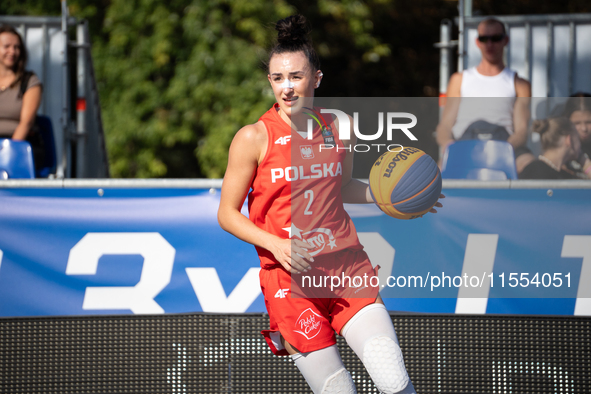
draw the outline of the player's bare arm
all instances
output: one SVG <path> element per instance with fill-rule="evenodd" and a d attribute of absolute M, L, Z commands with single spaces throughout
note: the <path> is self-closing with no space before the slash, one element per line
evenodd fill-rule
<path fill-rule="evenodd" d="M 454 73 L 451 77 L 448 86 L 446 103 L 444 107 L 441 119 L 436 129 L 436 137 L 438 145 L 440 146 L 442 151 L 451 143 L 454 141 L 452 133 L 452 128 L 455 124 L 461 99 L 460 100 L 461 94 L 462 73 Z"/>
<path fill-rule="evenodd" d="M 526 145 L 528 136 L 528 126 L 530 118 L 531 86 L 529 82 L 516 76 L 515 84 L 516 94 L 517 98 L 516 98 L 513 116 L 514 133 L 509 137 L 508 141 L 514 148 L 517 147 Z"/>
<path fill-rule="evenodd" d="M 237 132 L 230 147 L 228 165 L 223 181 L 218 216 L 218 220 L 221 227 L 238 238 L 249 243 L 269 250 L 283 267 L 292 272 L 302 272 L 310 267 L 308 262 L 313 260 L 306 250 L 307 244 L 299 240 L 282 239 L 259 228 L 240 212 L 244 203 L 258 165 L 265 156 L 267 143 L 267 137 L 265 126 L 260 122 L 255 124 L 246 126 Z M 292 247 L 294 252 L 292 258 Z"/>

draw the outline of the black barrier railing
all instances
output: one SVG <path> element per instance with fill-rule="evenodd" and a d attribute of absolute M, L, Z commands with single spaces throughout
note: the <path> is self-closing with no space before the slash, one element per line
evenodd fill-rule
<path fill-rule="evenodd" d="M 0 393 L 295 393 L 310 393 L 308 387 L 289 357 L 272 356 L 259 331 L 268 327 L 268 316 L 264 314 L 199 314 L 178 315 L 65 317 L 47 318 L 0 318 Z M 407 367 L 418 393 L 591 393 L 591 318 L 522 316 L 397 314 L 392 316 L 404 354 Z M 340 337 L 340 352 L 356 384 L 359 393 L 377 393 L 362 364 Z"/>

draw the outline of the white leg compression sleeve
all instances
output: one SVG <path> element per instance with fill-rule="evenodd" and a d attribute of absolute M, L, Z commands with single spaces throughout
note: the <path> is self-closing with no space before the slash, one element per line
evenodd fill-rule
<path fill-rule="evenodd" d="M 342 330 L 341 334 L 363 363 L 379 391 L 384 394 L 416 394 L 405 367 L 403 358 L 391 319 L 384 305 L 380 304 L 373 304 L 365 307 L 349 320 Z"/>
<path fill-rule="evenodd" d="M 291 356 L 300 371 L 315 394 L 356 394 L 356 388 L 349 373 L 345 368 L 342 362 L 337 346 L 335 345 L 329 347 L 308 353 L 299 353 Z"/>

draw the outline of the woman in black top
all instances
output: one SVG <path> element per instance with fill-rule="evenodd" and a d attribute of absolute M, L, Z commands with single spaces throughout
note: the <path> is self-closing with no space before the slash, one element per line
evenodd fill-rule
<path fill-rule="evenodd" d="M 528 165 L 519 175 L 519 179 L 575 179 L 577 178 L 573 173 L 566 170 L 565 165 L 569 160 L 581 158 L 583 162 L 581 164 L 583 169 L 591 168 L 591 162 L 588 157 L 581 155 L 581 144 L 579 136 L 572 124 L 567 118 L 560 117 L 534 121 L 533 126 L 533 131 L 540 134 L 543 152 L 538 158 Z"/>

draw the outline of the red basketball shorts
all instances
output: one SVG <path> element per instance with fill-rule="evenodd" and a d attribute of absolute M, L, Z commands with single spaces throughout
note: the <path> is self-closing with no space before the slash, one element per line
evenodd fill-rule
<path fill-rule="evenodd" d="M 379 292 L 379 288 L 364 288 L 362 292 L 353 289 L 347 293 L 351 297 L 324 297 L 327 292 L 323 292 L 318 288 L 314 289 L 321 297 L 307 298 L 292 296 L 292 275 L 279 265 L 268 269 L 261 269 L 259 276 L 266 306 L 270 319 L 270 329 L 261 332 L 275 355 L 288 355 L 280 340 L 280 336 L 301 352 L 305 353 L 324 348 L 336 344 L 335 332 L 339 333 L 348 320 L 364 307 L 375 302 Z M 315 256 L 312 272 L 316 271 L 316 275 L 353 276 L 377 276 L 377 271 L 379 267 L 373 268 L 364 250 L 346 250 L 327 255 Z M 293 274 L 295 282 L 298 277 L 305 274 Z"/>

